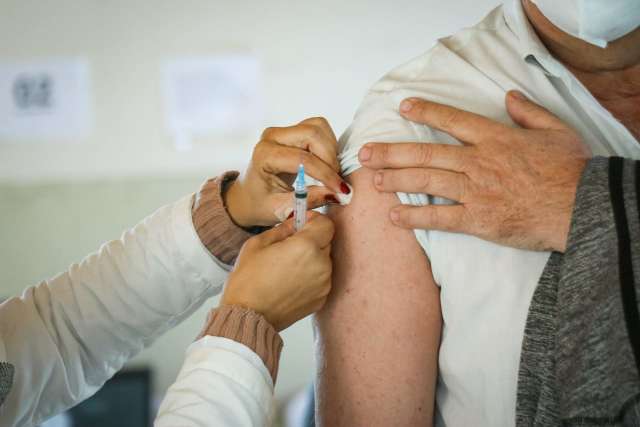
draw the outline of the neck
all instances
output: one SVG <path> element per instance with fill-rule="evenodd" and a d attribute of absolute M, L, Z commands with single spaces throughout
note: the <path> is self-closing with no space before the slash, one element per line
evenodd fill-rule
<path fill-rule="evenodd" d="M 556 59 L 563 63 L 600 103 L 605 108 L 629 130 L 640 143 L 640 28 L 618 39 L 608 43 L 607 48 L 601 48 L 565 33 L 550 22 L 530 0 L 521 0 L 528 18 L 541 40 Z"/>
<path fill-rule="evenodd" d="M 559 60 L 573 71 L 585 73 L 600 73 L 625 72 L 630 69 L 637 68 L 640 63 L 640 28 L 620 38 L 609 43 L 606 48 L 601 48 L 565 33 L 548 20 L 530 0 L 522 0 L 525 12 L 536 32 L 549 51 Z"/>

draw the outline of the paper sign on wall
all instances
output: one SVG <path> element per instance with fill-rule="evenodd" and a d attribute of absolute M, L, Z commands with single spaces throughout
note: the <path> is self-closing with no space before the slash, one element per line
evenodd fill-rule
<path fill-rule="evenodd" d="M 83 60 L 58 60 L 18 63 L 0 63 L 0 138 L 11 143 L 16 139 L 76 140 L 87 136 L 91 130 L 92 118 L 90 100 L 90 87 L 89 64 Z"/>
<path fill-rule="evenodd" d="M 174 135 L 177 150 L 190 149 L 190 138 L 196 135 L 221 134 L 226 135 L 253 132 L 263 123 L 263 103 L 261 89 L 261 74 L 258 60 L 254 56 L 237 54 L 206 57 L 177 59 L 164 64 L 164 89 L 166 118 L 169 129 Z"/>

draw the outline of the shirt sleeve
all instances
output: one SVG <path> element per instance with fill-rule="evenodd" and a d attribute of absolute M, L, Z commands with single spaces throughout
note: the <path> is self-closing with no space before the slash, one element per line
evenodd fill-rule
<path fill-rule="evenodd" d="M 229 214 L 225 205 L 223 196 L 227 188 L 240 174 L 235 171 L 229 171 L 216 178 L 206 181 L 196 195 L 193 212 L 193 220 L 200 239 L 210 252 L 230 270 L 236 259 L 244 242 L 254 235 L 262 231 L 263 227 L 255 227 L 250 230 L 245 230 L 234 223 Z"/>
<path fill-rule="evenodd" d="M 268 370 L 274 383 L 276 382 L 280 356 L 283 346 L 283 342 L 279 334 L 273 326 L 268 322 L 264 316 L 250 309 L 236 305 L 226 306 L 224 305 L 210 311 L 206 322 L 198 339 L 207 335 L 227 338 L 237 342 L 243 344 L 258 355 L 264 363 Z"/>
<path fill-rule="evenodd" d="M 211 426 L 238 427 L 270 425 L 273 413 L 273 383 L 269 372 L 258 355 L 242 344 L 223 337 L 204 336 L 188 348 L 184 364 L 174 384 L 170 387 L 162 404 L 155 422 L 156 427 L 182 426 L 187 427 Z"/>
<path fill-rule="evenodd" d="M 177 203 L 160 209 L 132 229 L 125 232 L 120 239 L 106 243 L 96 252 L 57 276 L 25 290 L 22 296 L 10 299 L 0 306 L 0 359 L 15 366 L 13 385 L 0 413 L 0 425 L 35 425 L 91 396 L 128 360 L 153 342 L 157 337 L 189 316 L 208 298 L 220 292 L 226 276 L 225 265 L 214 258 L 201 243 L 192 221 L 193 196 L 188 196 Z"/>
<path fill-rule="evenodd" d="M 384 90 L 375 87 L 372 91 L 367 95 L 355 116 L 352 124 L 340 138 L 339 145 L 341 150 L 339 158 L 343 175 L 347 176 L 362 167 L 358 160 L 358 152 L 363 145 L 369 142 L 397 143 L 401 142 L 424 143 L 434 142 L 459 144 L 456 140 L 445 134 L 438 133 L 427 127 L 406 120 L 399 114 L 399 106 L 404 97 L 411 95 L 415 96 L 415 92 L 400 89 Z M 401 203 L 416 206 L 424 206 L 432 203 L 441 204 L 450 202 L 444 199 L 416 193 L 405 193 L 399 192 L 397 195 Z M 429 256 L 432 251 L 431 233 L 423 230 L 415 230 L 415 235 L 419 243 Z"/>

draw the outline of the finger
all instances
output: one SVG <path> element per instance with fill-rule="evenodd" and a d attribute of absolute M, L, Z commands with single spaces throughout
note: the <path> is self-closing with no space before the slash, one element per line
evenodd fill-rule
<path fill-rule="evenodd" d="M 286 239 L 291 236 L 295 233 L 295 228 L 292 220 L 287 220 L 281 224 L 272 228 L 272 229 L 266 231 L 257 236 L 262 246 L 269 246 L 276 243 Z"/>
<path fill-rule="evenodd" d="M 414 206 L 401 205 L 394 208 L 390 211 L 390 217 L 392 222 L 399 227 L 410 229 L 416 229 L 437 230 L 453 232 L 466 232 L 470 225 L 466 220 L 466 208 L 462 205 L 434 205 L 414 207 Z"/>
<path fill-rule="evenodd" d="M 374 184 L 378 191 L 387 192 L 423 193 L 461 202 L 464 201 L 468 187 L 468 179 L 466 175 L 459 173 L 436 169 L 420 168 L 409 168 L 396 170 L 390 169 L 378 170 L 374 176 Z"/>
<path fill-rule="evenodd" d="M 325 132 L 328 137 L 333 139 L 337 143 L 336 136 L 331 126 L 327 120 L 323 117 L 314 117 L 303 120 L 300 124 L 311 124 L 319 127 Z"/>
<path fill-rule="evenodd" d="M 287 192 L 285 193 L 279 193 L 271 195 L 267 202 L 269 208 L 280 221 L 284 221 L 294 209 L 294 192 Z M 307 205 L 309 210 L 318 208 L 330 204 L 340 204 L 339 200 L 331 190 L 323 186 L 311 186 L 307 188 Z"/>
<path fill-rule="evenodd" d="M 318 157 L 311 153 L 302 149 L 294 147 L 282 145 L 272 142 L 264 141 L 258 144 L 260 152 L 259 155 L 263 164 L 263 168 L 268 172 L 274 174 L 287 173 L 296 174 L 300 163 L 304 164 L 306 173 L 315 179 L 321 182 L 334 192 L 343 192 L 343 182 L 338 173 Z"/>
<path fill-rule="evenodd" d="M 312 240 L 316 244 L 319 249 L 323 249 L 330 245 L 333 238 L 335 229 L 333 221 L 325 215 L 322 215 L 312 211 L 304 228 L 297 234 L 300 238 L 304 238 Z"/>
<path fill-rule="evenodd" d="M 265 130 L 262 136 L 263 140 L 275 142 L 280 144 L 299 148 L 310 152 L 314 154 L 332 168 L 337 173 L 340 169 L 337 157 L 337 142 L 332 130 L 323 124 L 326 120 L 318 118 L 313 118 L 302 122 L 298 125 L 287 127 L 272 127 Z"/>
<path fill-rule="evenodd" d="M 506 107 L 509 114 L 515 123 L 526 129 L 566 130 L 567 126 L 557 117 L 543 107 L 529 100 L 520 91 L 512 90 L 507 93 L 506 98 Z"/>
<path fill-rule="evenodd" d="M 466 169 L 469 147 L 463 147 L 454 145 L 422 143 L 366 143 L 359 152 L 359 160 L 366 167 L 375 169 L 386 168 L 399 168 L 426 167 L 451 170 L 461 172 Z"/>
<path fill-rule="evenodd" d="M 330 204 L 340 204 L 339 200 L 333 192 L 327 188 L 322 186 L 311 186 L 307 188 L 308 192 L 307 201 L 308 209 L 314 209 Z"/>
<path fill-rule="evenodd" d="M 466 143 L 472 144 L 476 144 L 486 139 L 482 137 L 501 131 L 505 126 L 502 124 L 494 121 L 477 114 L 469 112 L 453 107 L 416 98 L 410 98 L 403 101 L 400 108 L 400 112 L 406 119 L 429 126 L 447 133 L 459 140 Z"/>

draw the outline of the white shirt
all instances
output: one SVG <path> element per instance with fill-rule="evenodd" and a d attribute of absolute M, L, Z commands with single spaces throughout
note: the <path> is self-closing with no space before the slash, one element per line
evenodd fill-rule
<path fill-rule="evenodd" d="M 221 291 L 228 267 L 214 259 L 202 244 L 195 231 L 191 217 L 192 195 L 175 204 L 162 208 L 117 240 L 103 245 L 100 250 L 51 280 L 27 289 L 20 298 L 13 298 L 0 305 L 0 359 L 15 366 L 13 386 L 0 410 L 0 426 L 33 426 L 91 396 L 129 359 L 154 342 L 157 337 L 190 315 L 210 297 Z M 162 406 L 156 425 L 205 426 L 213 425 L 230 426 L 265 425 L 272 408 L 273 384 L 269 373 L 259 357 L 244 345 L 219 337 L 206 337 L 191 345 L 177 382 L 171 387 Z"/>
<path fill-rule="evenodd" d="M 578 131 L 595 155 L 618 155 L 640 160 L 640 146 L 631 133 L 605 110 L 572 74 L 547 51 L 528 22 L 519 0 L 508 0 L 475 26 L 438 41 L 428 52 L 391 72 L 374 85 L 359 109 L 352 125 L 341 139 L 341 162 L 343 173 L 348 174 L 359 168 L 357 152 L 365 142 L 432 142 L 458 144 L 452 137 L 424 126 L 407 122 L 398 113 L 399 104 L 405 97 L 420 97 L 477 113 L 514 126 L 505 109 L 505 93 L 517 88 L 534 101 L 544 106 Z M 503 247 L 473 237 L 436 231 L 415 230 L 415 236 L 430 259 L 435 282 L 441 287 L 441 304 L 444 323 L 439 359 L 439 378 L 437 390 L 437 424 L 450 426 L 515 426 L 517 379 L 522 339 L 530 301 L 549 255 Z M 421 194 L 400 194 L 399 198 L 404 204 L 421 205 L 446 201 Z"/>

